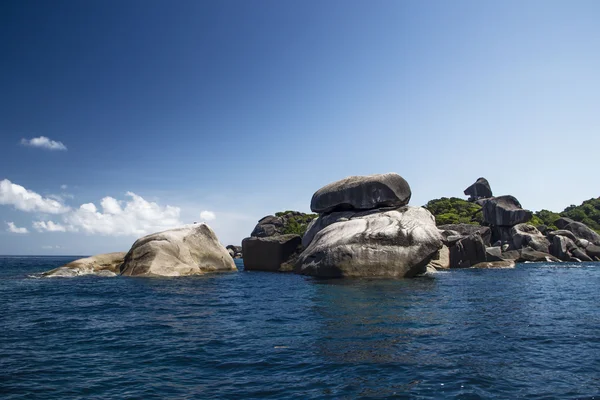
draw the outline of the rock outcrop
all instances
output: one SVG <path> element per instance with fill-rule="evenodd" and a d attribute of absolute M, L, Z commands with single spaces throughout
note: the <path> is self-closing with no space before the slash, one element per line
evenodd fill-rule
<path fill-rule="evenodd" d="M 277 272 L 291 272 L 298 256 L 303 249 L 301 242 L 307 228 L 315 222 L 316 214 L 307 214 L 295 211 L 286 211 L 264 217 L 259 221 L 249 237 L 244 239 L 242 243 L 242 251 L 244 262 L 244 269 L 249 271 L 253 270 Z"/>
<path fill-rule="evenodd" d="M 329 184 L 318 190 L 313 196 L 311 202 L 311 211 L 318 213 L 327 213 L 335 211 L 356 210 L 367 210 L 385 207 L 392 207 L 397 208 L 408 204 L 411 197 L 411 191 L 409 185 L 400 175 L 392 173 L 364 176 L 352 176 Z"/>
<path fill-rule="evenodd" d="M 279 235 L 268 237 L 250 237 L 246 238 L 242 241 L 242 245 L 244 257 L 244 269 L 248 271 L 255 270 L 260 271 L 283 272 L 287 272 L 293 269 L 292 265 L 286 268 L 286 265 L 294 255 L 299 253 L 298 249 L 301 244 L 301 239 L 300 235 L 289 234 L 285 235 Z M 292 259 L 291 264 L 294 264 Z"/>
<path fill-rule="evenodd" d="M 506 195 L 487 199 L 483 205 L 483 217 L 484 221 L 491 226 L 507 227 L 511 227 L 518 224 L 528 222 L 532 217 L 532 212 L 528 210 L 524 210 L 518 200 L 514 196 Z"/>
<path fill-rule="evenodd" d="M 178 276 L 197 275 L 212 272 L 228 272 L 237 271 L 234 262 L 226 249 L 219 242 L 216 235 L 207 224 L 194 224 L 145 236 L 136 241 L 125 257 L 120 269 L 122 275 L 129 276 Z"/>
<path fill-rule="evenodd" d="M 446 237 L 459 235 L 462 238 L 473 234 L 478 233 L 481 237 L 484 243 L 488 247 L 491 243 L 491 230 L 489 227 L 477 225 L 467 224 L 448 224 L 438 226 L 438 230 L 439 229 L 443 231 L 449 231 L 444 234 Z"/>
<path fill-rule="evenodd" d="M 486 261 L 486 247 L 483 240 L 479 234 L 480 233 L 474 233 L 459 240 L 454 246 L 450 247 L 450 264 L 451 268 L 467 268 L 479 263 Z"/>
<path fill-rule="evenodd" d="M 473 202 L 483 198 L 489 198 L 493 196 L 491 188 L 489 182 L 484 178 L 478 178 L 476 182 L 463 191 L 465 195 L 469 196 L 468 202 L 469 201 Z"/>
<path fill-rule="evenodd" d="M 511 228 L 511 235 L 513 244 L 515 249 L 521 249 L 528 246 L 534 250 L 546 253 L 549 253 L 550 243 L 547 238 L 538 231 L 538 229 L 531 225 L 522 223 L 524 224 L 518 224 Z"/>
<path fill-rule="evenodd" d="M 242 258 L 243 256 L 242 250 L 242 246 L 228 245 L 226 248 L 233 259 L 234 258 Z"/>
<path fill-rule="evenodd" d="M 126 254 L 125 252 L 117 252 L 102 254 L 76 260 L 57 268 L 43 273 L 42 277 L 71 277 L 83 275 L 94 275 L 108 277 L 118 276 L 116 275 L 120 273 L 120 268 Z"/>
<path fill-rule="evenodd" d="M 308 247 L 302 252 L 296 265 L 296 273 L 326 278 L 343 277 L 412 277 L 425 272 L 427 265 L 442 247 L 441 235 L 435 225 L 435 221 L 430 212 L 423 208 L 406 206 L 393 210 L 381 210 L 381 212 L 346 214 L 342 217 L 328 216 L 337 221 L 327 225 L 317 232 Z"/>

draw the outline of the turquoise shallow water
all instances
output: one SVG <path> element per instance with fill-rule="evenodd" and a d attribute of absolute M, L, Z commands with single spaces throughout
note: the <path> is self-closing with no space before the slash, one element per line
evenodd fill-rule
<path fill-rule="evenodd" d="M 171 279 L 109 278 L 94 277 L 37 279 L 28 276 L 60 265 L 76 257 L 0 257 L 0 397 L 8 399 L 33 398 L 158 398 L 333 399 L 376 398 L 453 399 L 508 398 L 539 399 L 562 398 L 592 399 L 600 393 L 600 266 L 589 264 L 576 265 L 524 264 L 513 270 L 457 270 L 414 280 L 351 280 L 321 281 L 295 275 L 249 272 Z"/>

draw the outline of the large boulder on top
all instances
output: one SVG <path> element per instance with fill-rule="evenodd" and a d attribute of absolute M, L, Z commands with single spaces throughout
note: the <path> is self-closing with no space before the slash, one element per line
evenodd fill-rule
<path fill-rule="evenodd" d="M 400 207 L 408 204 L 411 196 L 411 191 L 407 182 L 399 175 L 395 173 L 387 173 L 365 176 L 351 176 L 325 186 L 314 193 L 311 202 L 311 211 L 318 213 L 326 213 L 334 211 L 355 210 L 365 210 L 386 207 Z"/>
<path fill-rule="evenodd" d="M 121 274 L 129 276 L 182 276 L 203 274 L 209 272 L 226 272 L 237 271 L 233 260 L 226 249 L 219 242 L 218 238 L 209 226 L 203 223 L 185 226 L 148 235 L 137 240 L 127 254 L 121 267 Z"/>
<path fill-rule="evenodd" d="M 43 273 L 42 276 L 47 277 L 70 277 L 82 275 L 90 275 L 90 274 L 107 277 L 110 276 L 115 276 L 120 273 L 120 268 L 126 254 L 125 252 L 117 252 L 102 254 L 76 260 L 55 269 Z"/>
<path fill-rule="evenodd" d="M 469 196 L 469 201 L 474 201 L 483 198 L 489 198 L 493 196 L 491 188 L 488 181 L 484 178 L 479 178 L 476 182 L 464 190 L 464 194 Z"/>
<path fill-rule="evenodd" d="M 403 207 L 398 209 L 364 215 L 338 221 L 327 226 L 317 232 L 310 244 L 301 254 L 297 263 L 295 272 L 306 275 L 329 278 L 340 277 L 411 277 L 425 272 L 428 263 L 442 247 L 441 235 L 435 224 L 435 220 L 431 213 L 422 207 Z"/>
<path fill-rule="evenodd" d="M 513 244 L 515 249 L 521 249 L 528 246 L 534 250 L 546 253 L 549 253 L 550 242 L 539 232 L 537 228 L 531 225 L 523 223 L 524 224 L 518 224 L 511 228 L 511 233 Z"/>
<path fill-rule="evenodd" d="M 282 234 L 284 226 L 283 221 L 280 217 L 277 217 L 272 215 L 268 215 L 259 220 L 257 224 L 251 234 L 251 236 L 256 237 L 267 237 Z"/>
<path fill-rule="evenodd" d="M 522 207 L 518 200 L 514 197 L 509 195 L 489 198 L 483 205 L 483 219 L 487 224 L 495 226 L 509 226 L 511 227 L 518 224 L 527 222 L 531 219 L 533 215 L 531 211 L 522 209 Z"/>
<path fill-rule="evenodd" d="M 242 242 L 242 252 L 244 256 L 244 270 L 273 271 L 282 271 L 282 265 L 286 263 L 297 251 L 301 243 L 301 238 L 299 235 L 290 234 L 268 237 L 253 237 L 245 238 Z"/>

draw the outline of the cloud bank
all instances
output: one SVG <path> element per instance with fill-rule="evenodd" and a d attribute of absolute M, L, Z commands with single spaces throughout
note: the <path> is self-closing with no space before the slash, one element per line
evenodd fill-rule
<path fill-rule="evenodd" d="M 0 181 L 0 205 L 11 205 L 20 211 L 31 212 L 37 212 L 53 214 L 60 214 L 68 212 L 70 208 L 66 206 L 59 201 L 49 198 L 45 198 L 35 192 L 28 190 L 22 186 L 13 183 L 7 179 Z"/>
<path fill-rule="evenodd" d="M 20 234 L 25 234 L 29 233 L 28 229 L 24 227 L 18 227 L 13 223 L 15 222 L 7 222 L 8 227 L 7 230 L 8 232 Z"/>
<path fill-rule="evenodd" d="M 111 197 L 104 197 L 100 203 L 101 209 L 100 211 L 94 203 L 87 203 L 82 205 L 77 209 L 72 210 L 64 215 L 61 222 L 47 221 L 37 221 L 33 223 L 35 229 L 41 232 L 82 232 L 88 234 L 96 234 L 108 236 L 133 236 L 137 237 L 147 234 L 172 228 L 183 225 L 180 219 L 180 208 L 167 205 L 163 207 L 154 202 L 150 202 L 132 192 L 127 192 L 128 201 L 120 201 Z"/>
<path fill-rule="evenodd" d="M 61 142 L 52 140 L 45 136 L 41 136 L 36 138 L 28 139 L 23 138 L 20 143 L 25 146 L 41 148 L 49 150 L 58 151 L 67 151 L 67 147 Z"/>

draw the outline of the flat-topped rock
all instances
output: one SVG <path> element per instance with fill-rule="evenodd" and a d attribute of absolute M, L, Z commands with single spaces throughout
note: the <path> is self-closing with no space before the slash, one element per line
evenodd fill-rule
<path fill-rule="evenodd" d="M 101 276 L 115 276 L 120 272 L 120 268 L 126 254 L 125 252 L 116 252 L 112 253 L 101 254 L 76 260 L 55 269 L 43 273 L 42 276 L 47 277 L 71 277 L 91 274 Z"/>
<path fill-rule="evenodd" d="M 483 205 L 483 218 L 486 223 L 493 226 L 506 226 L 511 227 L 518 224 L 528 222 L 533 216 L 532 212 L 528 210 L 524 210 L 519 202 L 514 196 L 506 195 L 487 199 Z"/>
<path fill-rule="evenodd" d="M 327 278 L 342 277 L 412 277 L 425 272 L 427 264 L 437 255 L 442 246 L 441 234 L 435 225 L 434 215 L 422 207 L 403 207 L 396 210 L 368 214 L 338 221 L 327 226 L 317 232 L 308 247 L 302 252 L 296 265 L 296 272 L 301 274 Z"/>
<path fill-rule="evenodd" d="M 128 276 L 180 276 L 197 275 L 212 272 L 227 272 L 238 271 L 233 260 L 226 249 L 220 244 L 216 235 L 207 224 L 195 224 L 148 235 L 137 240 L 127 254 L 121 267 L 121 274 Z"/>
<path fill-rule="evenodd" d="M 326 213 L 334 211 L 355 210 L 365 210 L 384 207 L 400 207 L 408 204 L 411 197 L 411 191 L 407 182 L 399 175 L 395 173 L 388 173 L 365 176 L 351 176 L 329 184 L 318 190 L 313 196 L 311 202 L 311 211 L 318 213 Z"/>

